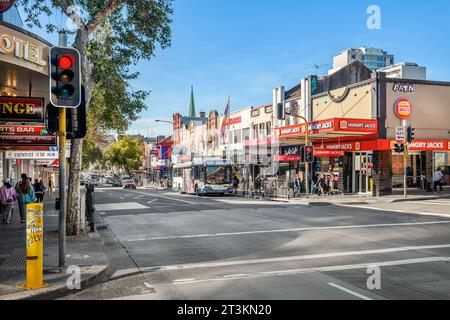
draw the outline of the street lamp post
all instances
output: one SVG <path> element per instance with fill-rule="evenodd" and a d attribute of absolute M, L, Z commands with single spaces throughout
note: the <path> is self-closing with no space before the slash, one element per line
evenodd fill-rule
<path fill-rule="evenodd" d="M 173 125 L 174 123 L 170 121 L 162 120 L 155 120 L 156 123 L 162 123 L 160 122 L 164 123 L 168 123 Z"/>

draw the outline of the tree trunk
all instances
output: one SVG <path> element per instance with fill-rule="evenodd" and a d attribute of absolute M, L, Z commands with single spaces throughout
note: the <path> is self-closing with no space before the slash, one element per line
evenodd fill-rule
<path fill-rule="evenodd" d="M 83 139 L 72 139 L 69 173 L 68 195 L 67 202 L 67 210 L 66 231 L 68 236 L 76 236 L 80 234 L 81 225 L 77 222 L 82 220 L 80 218 L 81 211 L 80 204 L 81 191 L 80 187 L 82 164 L 82 153 Z M 86 113 L 88 113 L 90 100 L 92 95 L 94 84 L 91 75 L 91 67 L 87 58 L 88 54 L 87 53 L 88 35 L 86 29 L 80 28 L 78 31 L 74 47 L 79 50 L 81 57 L 82 79 L 85 87 L 86 103 Z"/>

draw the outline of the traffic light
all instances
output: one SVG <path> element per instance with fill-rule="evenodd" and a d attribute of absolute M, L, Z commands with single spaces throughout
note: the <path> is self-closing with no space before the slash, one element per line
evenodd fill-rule
<path fill-rule="evenodd" d="M 415 129 L 410 126 L 410 127 L 407 128 L 407 141 L 410 145 L 412 143 L 415 137 Z"/>
<path fill-rule="evenodd" d="M 81 95 L 82 99 L 81 100 L 82 102 L 78 108 L 68 109 L 66 111 L 66 119 L 67 123 L 66 134 L 67 139 L 81 139 L 85 137 L 87 129 L 87 120 L 84 88 L 82 85 Z M 46 127 L 48 132 L 53 135 L 59 131 L 59 109 L 50 103 L 47 105 L 46 116 Z"/>
<path fill-rule="evenodd" d="M 314 147 L 312 146 L 305 146 L 304 149 L 304 159 L 305 163 L 313 163 L 314 161 Z"/>
<path fill-rule="evenodd" d="M 279 103 L 277 106 L 277 119 L 280 120 L 285 120 L 285 107 L 284 103 Z"/>
<path fill-rule="evenodd" d="M 50 103 L 57 108 L 77 108 L 81 103 L 81 78 L 80 55 L 76 49 L 59 47 L 51 47 L 49 54 L 49 65 L 50 97 Z"/>
<path fill-rule="evenodd" d="M 405 151 L 405 147 L 403 143 L 397 143 L 396 142 L 395 147 L 394 149 L 396 153 L 403 153 Z"/>

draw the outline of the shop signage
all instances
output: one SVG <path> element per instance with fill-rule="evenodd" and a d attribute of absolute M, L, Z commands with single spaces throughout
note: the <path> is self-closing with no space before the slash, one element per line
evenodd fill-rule
<path fill-rule="evenodd" d="M 396 116 L 400 119 L 404 120 L 409 119 L 412 113 L 412 105 L 410 101 L 406 99 L 399 99 L 395 104 L 394 109 Z"/>
<path fill-rule="evenodd" d="M 229 124 L 232 125 L 240 124 L 242 120 L 241 116 L 237 117 L 231 118 Z"/>
<path fill-rule="evenodd" d="M 339 120 L 339 129 L 347 131 L 376 131 L 377 129 L 377 121 L 375 120 L 353 119 L 347 119 L 343 120 Z"/>
<path fill-rule="evenodd" d="M 0 13 L 6 12 L 6 11 L 10 9 L 13 4 L 14 4 L 15 0 L 0 0 Z"/>
<path fill-rule="evenodd" d="M 59 154 L 58 152 L 48 151 L 6 151 L 6 159 L 14 159 L 31 160 L 35 160 L 33 159 L 40 160 L 55 160 L 59 158 Z"/>
<path fill-rule="evenodd" d="M 314 156 L 317 157 L 341 157 L 345 156 L 345 151 L 335 150 L 321 150 L 315 149 L 314 152 Z"/>
<path fill-rule="evenodd" d="M 415 89 L 414 84 L 408 83 L 394 83 L 393 87 L 393 91 L 396 92 L 411 94 L 415 93 Z"/>
<path fill-rule="evenodd" d="M 310 125 L 310 131 L 314 132 L 325 131 L 323 130 L 333 129 L 334 127 L 334 121 L 332 120 L 326 121 L 316 122 L 312 122 Z"/>
<path fill-rule="evenodd" d="M 48 133 L 45 127 L 41 126 L 14 126 L 0 125 L 0 135 L 9 135 L 13 136 L 17 135 L 26 136 L 41 136 L 48 135 Z"/>
<path fill-rule="evenodd" d="M 279 162 L 300 162 L 301 160 L 301 156 L 299 155 L 274 155 L 274 161 Z"/>
<path fill-rule="evenodd" d="M 414 142 L 409 145 L 409 150 L 412 151 L 449 151 L 450 149 L 450 141 L 442 140 L 415 140 Z M 390 142 L 390 146 L 392 150 L 395 148 L 395 144 L 399 142 L 399 141 L 394 140 Z"/>
<path fill-rule="evenodd" d="M 0 97 L 0 115 L 3 122 L 18 122 L 22 123 L 27 122 L 35 122 L 44 123 L 44 98 L 32 98 L 10 97 Z"/>
<path fill-rule="evenodd" d="M 57 140 L 56 136 L 20 136 L 0 135 L 0 146 L 28 146 L 26 145 L 33 146 L 54 146 L 57 144 Z"/>

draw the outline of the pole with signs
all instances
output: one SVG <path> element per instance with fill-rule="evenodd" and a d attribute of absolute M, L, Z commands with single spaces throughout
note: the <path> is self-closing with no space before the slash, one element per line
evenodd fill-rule
<path fill-rule="evenodd" d="M 404 188 L 404 198 L 406 198 L 408 197 L 407 190 L 407 164 L 408 148 L 407 133 L 406 135 L 407 125 L 407 120 L 403 120 L 403 132 L 404 138 L 403 136 L 404 149 L 403 154 L 404 178 L 404 182 L 403 180 Z"/>
<path fill-rule="evenodd" d="M 20 288 L 31 290 L 39 289 L 48 286 L 43 280 L 43 225 L 43 203 L 34 203 L 26 205 L 26 284 L 18 286 Z"/>

